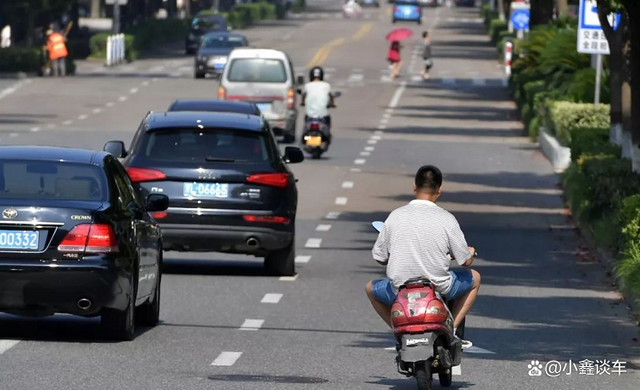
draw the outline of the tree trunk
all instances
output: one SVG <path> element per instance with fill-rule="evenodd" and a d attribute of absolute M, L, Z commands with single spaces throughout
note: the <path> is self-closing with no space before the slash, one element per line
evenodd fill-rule
<path fill-rule="evenodd" d="M 35 36 L 35 20 L 36 16 L 35 12 L 30 9 L 26 9 L 27 17 L 27 46 L 33 46 L 34 42 L 38 39 Z"/>
<path fill-rule="evenodd" d="M 629 64 L 628 68 L 631 81 L 630 90 L 631 97 L 630 108 L 630 123 L 632 146 L 631 154 L 634 172 L 640 173 L 640 71 L 640 38 L 640 8 L 640 4 L 635 0 L 620 0 L 626 10 L 629 23 L 630 49 Z"/>
<path fill-rule="evenodd" d="M 184 1 L 185 15 L 187 19 L 191 18 L 191 0 L 186 0 Z"/>
<path fill-rule="evenodd" d="M 557 12 L 559 17 L 569 16 L 569 11 L 568 0 L 557 0 Z"/>
<path fill-rule="evenodd" d="M 497 2 L 497 6 L 500 20 L 504 21 L 506 20 L 505 13 L 504 0 L 496 0 Z"/>
<path fill-rule="evenodd" d="M 553 18 L 554 4 L 554 0 L 530 0 L 531 10 L 531 18 L 530 22 L 531 26 L 548 24 Z"/>
<path fill-rule="evenodd" d="M 92 0 L 91 3 L 91 17 L 94 18 L 100 18 L 102 15 L 102 9 L 101 0 Z"/>

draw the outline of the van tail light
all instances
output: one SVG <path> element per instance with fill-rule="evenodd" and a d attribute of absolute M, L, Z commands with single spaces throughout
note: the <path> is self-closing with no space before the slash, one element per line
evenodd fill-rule
<path fill-rule="evenodd" d="M 73 227 L 58 246 L 58 251 L 61 252 L 112 253 L 118 252 L 118 246 L 113 229 L 109 224 L 81 224 Z"/>
<path fill-rule="evenodd" d="M 279 216 L 271 216 L 249 215 L 245 215 L 244 214 L 243 219 L 248 222 L 261 222 L 272 223 L 289 224 L 290 220 L 290 219 L 285 217 Z"/>
<path fill-rule="evenodd" d="M 223 86 L 219 86 L 218 89 L 218 99 L 221 100 L 226 100 L 226 91 L 224 87 Z"/>
<path fill-rule="evenodd" d="M 287 93 L 287 108 L 290 109 L 294 109 L 295 107 L 295 92 L 293 88 L 290 88 Z"/>
<path fill-rule="evenodd" d="M 127 171 L 131 180 L 136 183 L 141 182 L 156 181 L 165 179 L 166 177 L 165 173 L 161 171 L 152 169 L 140 168 L 132 167 L 128 167 Z"/>
<path fill-rule="evenodd" d="M 289 177 L 289 173 L 265 173 L 263 174 L 257 174 L 251 175 L 247 178 L 247 182 L 266 185 L 280 188 L 284 188 L 288 185 Z"/>
<path fill-rule="evenodd" d="M 309 125 L 309 129 L 312 130 L 320 130 L 320 125 L 317 123 L 312 123 Z"/>

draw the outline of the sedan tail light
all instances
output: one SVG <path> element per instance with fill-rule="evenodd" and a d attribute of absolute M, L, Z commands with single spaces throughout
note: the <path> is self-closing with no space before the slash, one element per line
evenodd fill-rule
<path fill-rule="evenodd" d="M 155 181 L 162 180 L 166 178 L 166 176 L 164 172 L 158 170 L 142 168 L 128 167 L 127 171 L 131 180 L 136 183 L 140 182 Z"/>
<path fill-rule="evenodd" d="M 243 218 L 245 221 L 252 222 L 258 222 L 275 223 L 288 224 L 290 221 L 290 219 L 285 217 L 279 216 L 269 216 L 249 215 L 244 215 Z"/>
<path fill-rule="evenodd" d="M 258 174 L 250 175 L 247 179 L 248 182 L 282 188 L 286 187 L 288 185 L 289 177 L 289 173 L 266 173 L 262 174 Z"/>
<path fill-rule="evenodd" d="M 58 251 L 63 252 L 77 252 L 100 253 L 113 253 L 118 252 L 118 247 L 113 228 L 107 224 L 81 224 L 73 227 L 58 246 Z"/>
<path fill-rule="evenodd" d="M 223 86 L 219 86 L 218 89 L 218 93 L 217 93 L 219 101 L 220 100 L 226 100 L 226 91 L 224 87 Z"/>
<path fill-rule="evenodd" d="M 287 108 L 290 109 L 294 109 L 295 107 L 295 92 L 293 88 L 291 88 L 288 90 L 287 97 Z"/>
<path fill-rule="evenodd" d="M 394 10 L 394 12 L 398 12 L 401 10 L 397 7 L 395 7 Z"/>

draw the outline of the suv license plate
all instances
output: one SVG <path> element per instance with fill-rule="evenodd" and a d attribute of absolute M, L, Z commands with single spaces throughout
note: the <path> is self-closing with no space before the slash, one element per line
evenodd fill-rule
<path fill-rule="evenodd" d="M 183 183 L 183 196 L 191 198 L 228 198 L 228 184 L 216 183 Z"/>

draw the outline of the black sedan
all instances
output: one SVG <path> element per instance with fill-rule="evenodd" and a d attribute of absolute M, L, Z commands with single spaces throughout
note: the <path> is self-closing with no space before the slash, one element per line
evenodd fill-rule
<path fill-rule="evenodd" d="M 170 204 L 167 211 L 155 215 L 163 230 L 164 248 L 168 250 L 236 253 L 249 254 L 265 258 L 265 266 L 272 275 L 294 275 L 295 239 L 295 221 L 297 206 L 297 194 L 296 181 L 287 164 L 301 162 L 304 158 L 299 148 L 287 147 L 283 157 L 265 120 L 258 116 L 229 113 L 187 112 L 168 112 L 164 113 L 151 113 L 146 116 L 134 137 L 130 151 L 126 152 L 122 141 L 113 141 L 106 144 L 104 149 L 122 159 L 130 176 L 144 195 L 160 193 L 170 196 Z"/>
<path fill-rule="evenodd" d="M 168 107 L 167 111 L 183 111 L 216 112 L 239 113 L 243 114 L 260 116 L 261 113 L 256 104 L 252 102 L 215 100 L 176 100 Z"/>
<path fill-rule="evenodd" d="M 202 37 L 209 32 L 225 32 L 230 30 L 224 15 L 218 15 L 198 14 L 193 20 L 186 38 L 185 45 L 185 50 L 186 54 L 195 54 L 200 46 Z"/>
<path fill-rule="evenodd" d="M 46 147 L 2 146 L 0 152 L 0 311 L 22 316 L 42 316 L 64 313 L 88 317 L 101 315 L 101 322 L 107 335 L 118 340 L 132 340 L 134 333 L 134 323 L 155 326 L 159 320 L 162 245 L 160 229 L 148 212 L 162 211 L 168 207 L 168 197 L 156 193 L 143 201 L 136 193 L 124 167 L 111 154 L 86 150 Z"/>
<path fill-rule="evenodd" d="M 207 34 L 203 37 L 195 59 L 194 78 L 204 78 L 207 74 L 211 74 L 217 77 L 221 75 L 227 62 L 229 54 L 234 48 L 248 46 L 248 42 L 245 36 L 237 33 L 217 32 Z"/>

